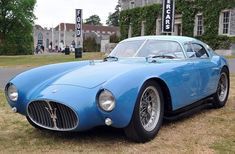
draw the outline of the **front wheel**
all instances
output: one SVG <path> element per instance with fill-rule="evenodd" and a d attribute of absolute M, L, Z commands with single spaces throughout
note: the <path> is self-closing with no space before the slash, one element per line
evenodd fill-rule
<path fill-rule="evenodd" d="M 128 138 L 137 142 L 146 142 L 154 138 L 158 132 L 161 126 L 163 120 L 164 106 L 164 102 L 162 92 L 160 87 L 159 84 L 153 81 L 147 81 L 142 87 L 138 95 L 138 96 L 134 110 L 130 124 L 125 128 L 125 132 Z"/>
<path fill-rule="evenodd" d="M 223 68 L 221 72 L 219 81 L 216 93 L 214 95 L 213 105 L 215 108 L 219 108 L 223 107 L 226 103 L 228 98 L 229 92 L 230 81 L 229 80 L 229 74 L 228 70 Z"/>

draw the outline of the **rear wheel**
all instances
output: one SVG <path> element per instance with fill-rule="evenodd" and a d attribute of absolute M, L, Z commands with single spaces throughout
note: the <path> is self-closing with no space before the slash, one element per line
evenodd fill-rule
<path fill-rule="evenodd" d="M 163 118 L 164 106 L 164 102 L 162 92 L 160 86 L 156 82 L 152 81 L 147 81 L 142 87 L 138 95 L 137 101 L 134 110 L 130 124 L 125 128 L 125 132 L 128 138 L 137 142 L 146 142 L 154 138 L 158 132 L 161 126 Z"/>
<path fill-rule="evenodd" d="M 229 77 L 229 73 L 227 69 L 223 68 L 221 72 L 219 81 L 216 93 L 214 94 L 214 98 L 213 105 L 215 108 L 219 108 L 223 107 L 226 103 L 228 98 L 229 92 L 229 88 L 230 84 Z"/>

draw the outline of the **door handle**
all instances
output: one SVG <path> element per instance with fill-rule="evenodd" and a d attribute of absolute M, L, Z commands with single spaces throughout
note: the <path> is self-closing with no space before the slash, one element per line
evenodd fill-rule
<path fill-rule="evenodd" d="M 189 73 L 185 73 L 181 75 L 184 77 L 189 77 L 190 74 Z"/>

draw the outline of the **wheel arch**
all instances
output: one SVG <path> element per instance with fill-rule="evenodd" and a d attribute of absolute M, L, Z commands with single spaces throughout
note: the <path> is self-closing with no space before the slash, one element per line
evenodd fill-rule
<path fill-rule="evenodd" d="M 226 65 L 224 65 L 221 70 L 222 71 L 223 69 L 227 69 L 225 70 L 228 71 L 228 76 L 230 74 L 229 67 Z"/>
<path fill-rule="evenodd" d="M 226 70 L 228 74 L 226 75 L 228 75 L 228 79 L 229 85 L 230 87 L 230 73 L 228 65 L 224 65 L 221 70 L 221 72 L 224 70 Z M 219 81 L 218 80 L 218 82 L 219 82 Z"/>
<path fill-rule="evenodd" d="M 162 79 L 158 78 L 151 78 L 146 81 L 144 82 L 153 81 L 154 81 L 158 83 L 159 84 L 163 94 L 164 102 L 164 114 L 168 114 L 168 113 L 172 112 L 172 100 L 170 91 L 166 83 Z"/>

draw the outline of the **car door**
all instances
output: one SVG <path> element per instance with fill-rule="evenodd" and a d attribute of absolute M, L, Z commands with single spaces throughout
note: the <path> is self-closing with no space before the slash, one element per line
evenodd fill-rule
<path fill-rule="evenodd" d="M 199 100 L 208 96 L 211 95 L 214 90 L 215 87 L 214 84 L 217 79 L 216 75 L 219 70 L 218 69 L 217 64 L 212 61 L 210 56 L 208 52 L 204 46 L 203 45 L 203 44 L 196 42 L 192 42 L 191 47 L 192 45 L 193 52 L 193 56 L 192 54 L 189 58 L 193 61 L 196 74 L 197 78 L 196 83 L 197 88 L 196 93 L 196 99 Z"/>
<path fill-rule="evenodd" d="M 183 45 L 185 46 L 183 46 L 187 56 L 186 60 L 187 66 L 186 64 L 182 70 L 181 75 L 181 76 L 184 82 L 183 81 L 183 86 L 184 86 L 186 90 L 184 91 L 185 97 L 184 95 L 184 99 L 186 99 L 184 106 L 189 105 L 194 102 L 197 101 L 198 89 L 198 83 L 197 81 L 198 77 L 198 73 L 199 72 L 195 71 L 195 65 L 194 58 L 187 58 L 189 57 L 193 57 L 194 53 L 192 46 L 190 42 L 188 42 Z"/>

